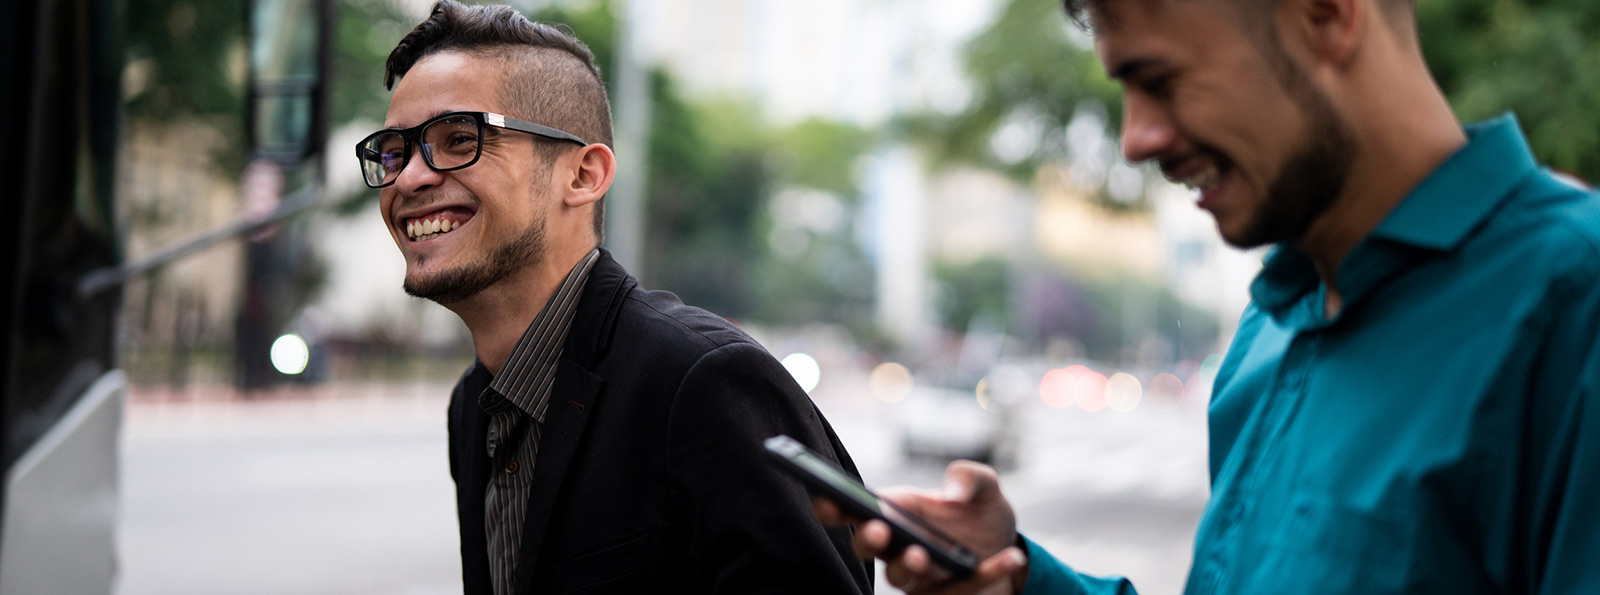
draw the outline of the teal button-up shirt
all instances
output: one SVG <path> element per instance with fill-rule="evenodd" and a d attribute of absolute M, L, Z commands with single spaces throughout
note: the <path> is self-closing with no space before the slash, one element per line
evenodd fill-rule
<path fill-rule="evenodd" d="M 1507 116 L 1468 128 L 1469 142 L 1405 198 L 1343 262 L 1335 278 L 1345 307 L 1333 319 L 1323 317 L 1325 290 L 1306 256 L 1285 245 L 1269 254 L 1216 381 L 1209 416 L 1212 498 L 1200 523 L 1187 593 L 1215 593 L 1600 593 L 1600 350 L 1600 197 L 1566 184 L 1537 167 L 1514 118 Z M 1028 593 L 1132 593 L 1127 581 L 1078 575 L 1031 543 Z"/>

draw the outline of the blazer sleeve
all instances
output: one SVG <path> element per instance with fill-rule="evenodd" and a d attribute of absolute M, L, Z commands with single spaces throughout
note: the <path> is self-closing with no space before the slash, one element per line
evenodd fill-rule
<path fill-rule="evenodd" d="M 813 514 L 806 489 L 766 460 L 761 441 L 783 433 L 838 461 L 821 420 L 808 397 L 775 359 L 757 344 L 734 343 L 709 351 L 690 368 L 676 392 L 669 418 L 668 467 L 672 507 L 689 529 L 688 575 L 696 593 L 871 593 L 873 577 L 868 562 L 853 557 L 847 528 L 823 528 Z"/>

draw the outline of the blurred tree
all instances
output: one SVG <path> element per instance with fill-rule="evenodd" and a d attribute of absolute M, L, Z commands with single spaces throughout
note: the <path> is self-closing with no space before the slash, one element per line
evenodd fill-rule
<path fill-rule="evenodd" d="M 816 235 L 797 259 L 778 261 L 770 249 L 771 222 L 769 204 L 773 191 L 786 187 L 812 187 L 835 193 L 853 205 L 856 197 L 854 161 L 868 146 L 870 134 L 847 125 L 811 120 L 775 131 L 754 105 L 740 101 L 691 101 L 679 89 L 671 73 L 658 67 L 650 72 L 652 110 L 646 200 L 646 284 L 676 292 L 686 302 L 732 318 L 758 317 L 775 322 L 813 321 L 800 315 L 849 313 L 857 318 L 829 318 L 840 321 L 863 320 L 865 309 L 854 308 L 868 299 L 872 279 L 847 227 Z M 610 87 L 608 65 L 614 64 L 615 22 L 610 1 L 554 5 L 535 12 L 532 19 L 568 26 L 595 54 Z"/>
<path fill-rule="evenodd" d="M 952 115 L 922 114 L 910 116 L 900 123 L 905 133 L 929 150 L 935 167 L 954 162 L 973 164 L 1005 172 L 1019 180 L 1029 180 L 1041 164 L 1065 157 L 1065 128 L 1081 106 L 1108 111 L 1112 123 L 1120 119 L 1120 88 L 1105 75 L 1085 33 L 1072 28 L 1062 12 L 1059 0 L 1008 0 L 992 24 L 969 42 L 965 51 L 965 69 L 973 88 L 973 97 L 967 109 Z"/>
<path fill-rule="evenodd" d="M 1600 182 L 1600 34 L 1600 4 L 1591 0 L 1454 0 L 1418 2 L 1418 26 L 1425 55 L 1436 78 L 1462 121 L 1475 121 L 1511 110 L 1519 118 L 1536 156 L 1551 166 L 1574 173 L 1592 182 Z"/>
<path fill-rule="evenodd" d="M 773 132 L 771 144 L 774 148 L 767 159 L 781 188 L 759 231 L 766 247 L 757 280 L 757 316 L 773 323 L 799 324 L 826 321 L 847 325 L 861 338 L 871 334 L 874 274 L 857 238 L 861 203 L 856 164 L 877 139 L 874 132 L 840 122 L 810 119 Z"/>
<path fill-rule="evenodd" d="M 329 80 L 329 124 L 334 129 L 357 120 L 381 120 L 387 110 L 389 93 L 383 86 L 384 66 L 388 56 L 398 42 L 419 20 L 415 15 L 409 14 L 394 0 L 339 0 L 336 11 L 333 54 Z"/>
<path fill-rule="evenodd" d="M 1011 317 L 1011 294 L 1010 265 L 1004 260 L 989 258 L 963 264 L 940 263 L 934 266 L 934 277 L 939 285 L 937 308 L 941 325 L 952 332 L 963 332 L 978 318 L 996 321 L 1009 329 Z"/>
<path fill-rule="evenodd" d="M 1540 161 L 1600 182 L 1600 35 L 1600 3 L 1589 0 L 1428 0 L 1417 3 L 1419 33 L 1430 68 L 1463 121 L 1477 121 L 1509 110 L 1517 114 Z M 1112 135 L 1120 129 L 1120 89 L 1106 77 L 1084 34 L 1072 28 L 1056 0 L 1009 0 L 993 23 L 971 40 L 965 51 L 966 70 L 974 85 L 974 99 L 966 110 L 952 115 L 921 114 L 904 119 L 905 133 L 922 143 L 939 162 L 956 161 L 994 168 L 1026 181 L 1042 163 L 1063 159 L 1066 150 L 1063 132 L 1080 106 L 1102 104 Z M 1016 155 L 996 154 L 1001 143 L 1024 149 Z"/>
<path fill-rule="evenodd" d="M 199 122 L 218 129 L 226 137 L 244 139 L 245 80 L 248 67 L 245 43 L 246 0 L 130 0 L 127 9 L 127 59 L 124 90 L 127 116 L 132 124 L 158 126 L 178 121 Z M 193 159 L 211 161 L 234 174 L 242 168 L 248 149 L 242 141 L 198 152 Z"/>
<path fill-rule="evenodd" d="M 126 89 L 129 118 L 156 120 L 194 115 L 242 116 L 244 69 L 244 20 L 246 2 L 242 0 L 129 0 L 128 14 L 137 16 L 128 23 L 128 62 L 136 71 L 137 83 Z"/>

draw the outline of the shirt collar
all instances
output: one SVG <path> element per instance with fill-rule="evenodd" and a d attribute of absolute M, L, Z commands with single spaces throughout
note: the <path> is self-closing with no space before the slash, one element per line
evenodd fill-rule
<path fill-rule="evenodd" d="M 1347 307 L 1393 266 L 1356 266 L 1371 263 L 1369 257 L 1387 261 L 1387 265 L 1400 266 L 1398 250 L 1373 239 L 1438 251 L 1450 251 L 1460 246 L 1537 166 L 1514 115 L 1508 114 L 1464 128 L 1469 141 L 1407 195 L 1342 264 L 1339 273 L 1341 293 Z M 1253 301 L 1280 323 L 1303 327 L 1325 326 L 1320 280 L 1309 258 L 1291 245 L 1279 245 L 1265 258 L 1263 268 L 1250 287 Z M 1315 292 L 1317 299 L 1302 299 Z"/>
<path fill-rule="evenodd" d="M 1407 196 L 1375 229 L 1371 236 L 1425 248 L 1442 251 L 1454 250 L 1494 211 L 1516 185 L 1538 168 L 1514 115 L 1506 114 L 1493 119 L 1466 127 L 1469 143 L 1451 157 Z"/>
<path fill-rule="evenodd" d="M 480 406 L 492 414 L 512 405 L 543 423 L 556 367 L 588 274 L 598 257 L 599 250 L 595 249 L 573 267 L 561 285 L 544 306 L 519 340 L 502 368 L 479 398 Z"/>

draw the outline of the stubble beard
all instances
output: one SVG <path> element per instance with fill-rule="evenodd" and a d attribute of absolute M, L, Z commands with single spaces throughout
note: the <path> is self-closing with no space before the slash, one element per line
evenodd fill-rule
<path fill-rule="evenodd" d="M 495 246 L 487 257 L 446 269 L 426 278 L 408 274 L 403 284 L 404 291 L 411 296 L 428 299 L 445 306 L 471 298 L 516 272 L 535 266 L 543 260 L 547 246 L 543 221 L 531 225 L 516 237 Z"/>
<path fill-rule="evenodd" d="M 1326 97 L 1304 80 L 1285 81 L 1286 90 L 1297 99 L 1310 121 L 1305 140 L 1282 166 L 1269 188 L 1267 195 L 1239 233 L 1223 239 L 1236 247 L 1251 248 L 1273 243 L 1299 240 L 1313 222 L 1331 206 L 1344 189 L 1357 148 L 1348 128 Z"/>

